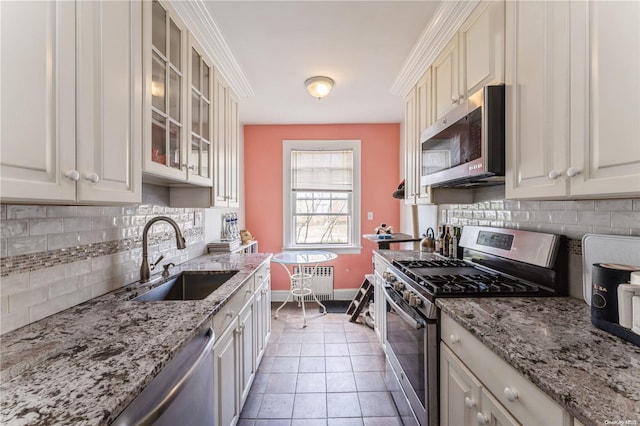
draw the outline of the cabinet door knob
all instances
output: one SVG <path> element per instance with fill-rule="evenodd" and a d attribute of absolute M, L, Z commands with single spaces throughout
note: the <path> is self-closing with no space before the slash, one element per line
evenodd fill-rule
<path fill-rule="evenodd" d="M 548 175 L 549 179 L 554 180 L 558 179 L 561 175 L 562 177 L 562 172 L 555 170 L 551 170 Z"/>
<path fill-rule="evenodd" d="M 80 173 L 76 170 L 69 170 L 65 172 L 64 176 L 69 179 L 73 181 L 78 181 L 80 177 Z"/>
<path fill-rule="evenodd" d="M 487 416 L 483 413 L 482 412 L 478 412 L 477 415 L 477 420 L 478 424 L 483 425 L 487 424 L 489 420 Z"/>
<path fill-rule="evenodd" d="M 451 100 L 452 105 L 455 105 L 457 103 L 458 99 L 456 97 L 452 97 Z"/>
<path fill-rule="evenodd" d="M 577 168 L 571 167 L 567 170 L 567 176 L 572 177 L 574 177 L 580 174 L 581 172 L 581 170 Z"/>
<path fill-rule="evenodd" d="M 93 173 L 86 175 L 84 178 L 94 184 L 99 182 L 100 178 L 98 174 L 94 173 Z"/>
<path fill-rule="evenodd" d="M 472 408 L 476 406 L 476 402 L 471 398 L 469 397 L 465 397 L 465 406 L 468 408 Z"/>
<path fill-rule="evenodd" d="M 452 334 L 449 337 L 450 342 L 453 344 L 455 344 L 459 342 L 460 340 L 459 336 Z"/>
<path fill-rule="evenodd" d="M 519 396 L 518 392 L 514 389 L 512 389 L 508 387 L 507 386 L 504 390 L 504 394 L 508 401 L 509 400 L 510 402 L 514 402 Z"/>

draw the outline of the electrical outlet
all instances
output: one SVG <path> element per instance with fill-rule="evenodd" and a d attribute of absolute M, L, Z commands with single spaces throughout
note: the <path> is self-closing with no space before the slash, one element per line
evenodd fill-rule
<path fill-rule="evenodd" d="M 367 217 L 368 220 L 373 220 L 373 212 L 368 212 Z"/>

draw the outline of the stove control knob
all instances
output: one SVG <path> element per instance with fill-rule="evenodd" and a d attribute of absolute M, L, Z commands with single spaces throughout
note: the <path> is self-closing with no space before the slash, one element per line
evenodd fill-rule
<path fill-rule="evenodd" d="M 410 299 L 411 293 L 409 290 L 404 290 L 403 293 L 403 299 L 407 301 L 411 300 Z"/>
<path fill-rule="evenodd" d="M 392 283 L 397 281 L 397 279 L 393 274 L 389 273 L 387 279 L 387 281 Z"/>
<path fill-rule="evenodd" d="M 410 306 L 414 307 L 415 305 L 416 296 L 413 294 L 409 294 L 409 299 L 408 301 Z"/>
<path fill-rule="evenodd" d="M 414 306 L 416 307 L 418 307 L 422 306 L 422 300 L 418 297 L 416 295 L 415 302 Z"/>

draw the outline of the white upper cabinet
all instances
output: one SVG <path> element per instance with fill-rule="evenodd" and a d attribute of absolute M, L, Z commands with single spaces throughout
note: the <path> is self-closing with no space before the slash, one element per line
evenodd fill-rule
<path fill-rule="evenodd" d="M 504 67 L 505 1 L 484 1 L 479 4 L 471 15 L 465 22 L 458 34 L 459 46 L 459 59 L 460 69 L 459 78 L 460 96 L 465 99 L 487 85 L 504 83 Z"/>
<path fill-rule="evenodd" d="M 453 109 L 462 100 L 459 90 L 458 78 L 459 74 L 458 59 L 458 37 L 456 35 L 441 52 L 432 65 L 433 75 L 433 102 L 434 116 L 436 120 L 442 118 L 445 114 Z"/>
<path fill-rule="evenodd" d="M 141 201 L 142 69 L 142 59 L 141 2 L 95 2 L 79 1 L 77 5 L 78 18 L 77 98 L 77 169 L 81 175 L 77 188 L 78 201 L 115 202 L 126 202 L 133 203 Z"/>
<path fill-rule="evenodd" d="M 214 95 L 215 151 L 215 163 L 216 171 L 214 180 L 213 207 L 239 207 L 239 105 L 237 97 L 220 74 L 216 72 L 214 82 Z"/>
<path fill-rule="evenodd" d="M 640 105 L 637 101 L 640 92 L 640 2 L 507 2 L 507 92 L 507 143 L 506 198 L 569 198 L 635 196 L 640 195 Z"/>
<path fill-rule="evenodd" d="M 472 13 L 465 21 L 459 31 L 444 48 L 432 64 L 433 74 L 433 112 L 435 120 L 439 119 L 485 85 L 502 83 L 504 78 L 504 1 L 484 1 L 479 3 Z"/>
<path fill-rule="evenodd" d="M 207 186 L 213 186 L 213 169 L 212 165 L 213 151 L 213 117 L 214 69 L 213 64 L 193 36 L 189 36 L 189 52 L 191 60 L 189 78 L 190 95 L 189 114 L 191 125 L 190 129 L 189 148 L 187 152 L 187 166 L 188 179 L 190 183 L 196 183 Z"/>
<path fill-rule="evenodd" d="M 405 150 L 405 204 L 416 204 L 417 189 L 419 184 L 417 159 L 418 157 L 418 136 L 416 131 L 417 127 L 416 106 L 416 90 L 414 87 L 405 98 L 405 115 L 404 128 Z"/>
<path fill-rule="evenodd" d="M 186 142 L 189 131 L 187 124 L 187 68 L 188 48 L 186 27 L 167 2 L 144 1 L 144 33 L 143 37 L 144 55 L 145 98 L 144 107 L 145 114 L 144 129 L 145 139 L 144 148 L 144 171 L 149 174 L 177 181 L 187 182 L 187 165 Z"/>
<path fill-rule="evenodd" d="M 414 179 L 416 179 L 415 184 L 415 202 L 418 204 L 427 204 L 431 202 L 431 191 L 430 187 L 420 185 L 420 181 L 422 166 L 422 157 L 420 139 L 421 133 L 433 122 L 432 113 L 432 69 L 430 67 L 418 82 L 415 91 L 415 112 L 416 116 L 415 121 L 416 126 L 415 130 L 414 145 L 411 149 L 414 156 L 415 168 Z"/>
<path fill-rule="evenodd" d="M 2 151 L 0 173 L 2 202 L 109 203 L 139 202 L 141 198 L 140 167 L 140 129 L 141 65 L 140 59 L 141 2 L 0 2 L 1 62 L 0 144 Z"/>
<path fill-rule="evenodd" d="M 571 2 L 571 146 L 571 159 L 566 170 L 561 170 L 570 182 L 570 194 L 577 196 L 603 195 L 610 196 L 640 196 L 640 95 L 640 1 L 594 1 L 590 2 Z"/>
<path fill-rule="evenodd" d="M 568 160 L 570 84 L 570 65 L 569 2 L 507 2 L 506 25 L 506 184 L 506 198 L 535 198 L 567 195 L 567 183 L 565 179 L 553 179 L 548 176 L 553 173 L 563 173 Z"/>

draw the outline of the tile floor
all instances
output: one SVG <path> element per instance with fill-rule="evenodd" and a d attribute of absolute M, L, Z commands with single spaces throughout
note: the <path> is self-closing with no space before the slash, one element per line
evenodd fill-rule
<path fill-rule="evenodd" d="M 240 418 L 239 426 L 281 425 L 286 426 L 349 426 L 353 425 L 366 426 L 372 425 L 387 426 L 402 425 L 392 398 L 385 385 L 384 379 L 385 357 L 373 330 L 360 322 L 350 323 L 347 314 L 320 314 L 316 304 L 307 304 L 307 327 L 302 329 L 302 313 L 295 303 L 290 302 L 281 311 L 278 319 L 272 318 L 272 334 Z M 280 304 L 272 303 L 272 315 Z"/>

